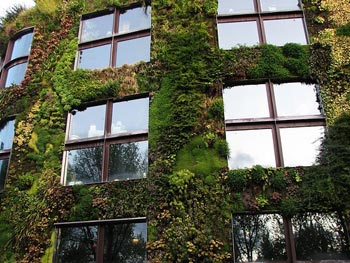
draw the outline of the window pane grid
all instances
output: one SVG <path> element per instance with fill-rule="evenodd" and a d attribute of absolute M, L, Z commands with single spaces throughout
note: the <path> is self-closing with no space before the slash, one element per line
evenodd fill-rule
<path fill-rule="evenodd" d="M 224 89 L 223 94 L 225 110 L 226 135 L 231 151 L 229 161 L 229 169 L 248 168 L 258 164 L 265 167 L 284 166 L 306 166 L 314 164 L 320 143 L 324 133 L 324 118 L 321 113 L 314 85 L 309 85 L 301 83 L 291 83 L 275 84 L 270 82 L 266 84 L 236 86 Z"/>

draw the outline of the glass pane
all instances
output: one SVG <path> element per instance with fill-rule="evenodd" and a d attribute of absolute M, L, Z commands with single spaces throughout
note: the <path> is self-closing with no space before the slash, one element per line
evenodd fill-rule
<path fill-rule="evenodd" d="M 140 99 L 131 100 L 127 101 L 117 102 L 113 104 L 112 122 L 111 133 L 113 134 L 138 131 L 139 130 L 143 130 L 148 129 L 149 104 L 149 98 L 144 98 Z"/>
<path fill-rule="evenodd" d="M 148 141 L 141 141 L 139 142 L 128 143 L 120 144 L 114 144 L 110 145 L 109 151 L 109 181 L 113 181 L 133 179 L 145 178 L 147 173 L 148 167 Z"/>
<path fill-rule="evenodd" d="M 269 117 L 269 111 L 265 83 L 260 85 L 254 85 L 236 86 L 231 88 L 227 88 L 223 90 L 223 94 L 225 114 L 225 120 L 231 119 L 250 118 L 254 118 Z"/>
<path fill-rule="evenodd" d="M 19 86 L 24 79 L 27 66 L 27 62 L 24 63 L 18 64 L 8 69 L 7 76 L 6 80 L 5 87 L 8 87 L 14 84 Z"/>
<path fill-rule="evenodd" d="M 30 52 L 31 45 L 33 36 L 33 33 L 29 33 L 27 34 L 26 34 L 17 39 L 14 43 L 13 52 L 12 50 L 11 60 L 15 59 L 16 58 L 24 56 L 28 56 Z"/>
<path fill-rule="evenodd" d="M 97 226 L 85 226 L 81 227 L 69 227 L 60 229 L 60 234 L 57 246 L 57 263 L 93 263 L 97 262 L 97 234 L 98 230 Z"/>
<path fill-rule="evenodd" d="M 255 12 L 255 10 L 253 0 L 243 0 L 245 1 L 239 0 L 219 0 L 218 5 L 218 14 L 234 14 L 247 13 L 251 13 Z"/>
<path fill-rule="evenodd" d="M 306 36 L 304 29 L 303 20 L 300 18 L 294 18 L 290 19 L 284 19 L 268 20 L 264 20 L 264 25 L 266 37 L 266 43 L 278 46 L 282 46 L 287 43 L 307 44 Z M 288 32 L 288 34 L 285 33 Z"/>
<path fill-rule="evenodd" d="M 116 66 L 118 67 L 123 65 L 124 64 L 133 64 L 142 61 L 148 62 L 150 59 L 150 36 L 145 36 L 147 37 L 142 37 L 134 39 L 122 41 L 118 42 L 117 47 Z"/>
<path fill-rule="evenodd" d="M 81 33 L 80 42 L 84 42 L 93 40 L 112 36 L 113 30 L 113 14 L 110 14 L 106 15 L 89 19 L 83 20 L 81 26 Z"/>
<path fill-rule="evenodd" d="M 9 149 L 13 148 L 12 147 L 13 140 L 15 128 L 14 129 L 15 120 L 12 120 L 8 121 L 2 125 L 0 125 L 0 150 Z"/>
<path fill-rule="evenodd" d="M 101 105 L 97 106 L 87 107 L 84 111 L 74 111 L 74 113 L 71 113 L 71 125 L 69 135 L 70 140 L 92 137 L 100 136 L 104 135 L 105 125 L 106 105 Z"/>
<path fill-rule="evenodd" d="M 271 129 L 260 129 L 257 130 L 230 131 L 226 132 L 226 139 L 229 145 L 230 150 L 229 167 L 230 169 L 241 168 L 249 168 L 255 165 L 261 165 L 267 167 L 272 167 L 276 166 L 275 159 L 273 143 L 272 133 Z"/>
<path fill-rule="evenodd" d="M 79 55 L 78 68 L 87 69 L 100 69 L 104 68 L 109 67 L 110 63 L 111 44 L 106 44 L 108 45 L 104 45 L 91 48 L 84 49 L 79 51 Z"/>
<path fill-rule="evenodd" d="M 259 44 L 259 39 L 257 25 L 256 21 L 249 21 L 245 22 L 223 23 L 218 23 L 218 27 L 219 47 L 223 49 L 230 49 L 234 47 L 237 47 L 241 45 L 249 46 L 253 46 Z"/>
<path fill-rule="evenodd" d="M 151 9 L 150 7 L 144 8 L 139 7 L 139 8 L 130 9 L 120 15 L 119 26 L 118 33 L 126 33 L 150 28 L 151 26 Z"/>
<path fill-rule="evenodd" d="M 281 128 L 280 130 L 282 147 L 284 163 L 284 166 L 308 166 L 314 164 L 317 156 L 322 139 L 324 135 L 324 126 L 317 126 L 315 127 L 308 127 L 286 128 Z"/>
<path fill-rule="evenodd" d="M 299 1 L 300 0 L 260 0 L 262 11 L 268 11 L 272 12 L 276 11 L 295 10 L 299 10 L 301 7 Z"/>
<path fill-rule="evenodd" d="M 133 224 L 122 224 L 106 225 L 104 229 L 104 262 L 113 263 L 111 262 L 126 263 L 146 263 L 146 252 L 147 232 L 147 228 L 146 223 L 135 223 Z"/>
<path fill-rule="evenodd" d="M 341 262 L 339 260 L 345 260 L 349 263 L 350 256 L 349 245 L 344 238 L 348 235 L 346 221 L 342 220 L 334 214 L 310 214 L 299 215 L 292 218 L 292 223 L 295 240 L 297 260 L 307 260 L 321 262 L 321 260 L 332 260 L 329 262 Z"/>
<path fill-rule="evenodd" d="M 316 100 L 317 98 L 314 85 L 309 85 L 301 83 L 287 83 L 279 85 L 274 84 L 274 91 L 275 97 L 278 116 L 289 116 L 312 115 L 320 115 L 319 104 Z"/>
<path fill-rule="evenodd" d="M 101 182 L 102 166 L 102 157 L 103 151 L 102 147 L 90 147 L 92 148 L 87 148 L 68 151 L 68 162 L 66 174 L 66 185 L 72 185 L 92 183 Z"/>
<path fill-rule="evenodd" d="M 6 179 L 7 172 L 8 168 L 9 160 L 7 159 L 1 159 L 0 162 L 0 192 L 4 190 Z"/>
<path fill-rule="evenodd" d="M 233 234 L 235 253 L 235 262 L 251 262 L 256 261 L 261 262 L 282 261 L 286 261 L 287 257 L 284 230 L 282 217 L 279 215 L 243 215 L 233 217 Z"/>

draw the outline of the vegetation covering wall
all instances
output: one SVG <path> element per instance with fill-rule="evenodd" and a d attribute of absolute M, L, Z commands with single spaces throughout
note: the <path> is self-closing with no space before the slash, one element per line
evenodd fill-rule
<path fill-rule="evenodd" d="M 303 0 L 310 30 L 311 46 L 288 44 L 283 47 L 265 45 L 254 48 L 242 47 L 230 50 L 219 50 L 216 44 L 216 0 L 152 0 L 152 49 L 151 62 L 93 71 L 72 68 L 77 50 L 80 15 L 112 6 L 119 7 L 134 2 L 125 0 L 77 0 L 71 1 L 37 0 L 34 9 L 14 11 L 1 20 L 0 39 L 6 41 L 16 32 L 25 27 L 35 26 L 33 43 L 25 79 L 21 85 L 0 90 L 0 119 L 16 114 L 16 128 L 6 188 L 1 196 L 0 217 L 0 262 L 51 262 L 54 222 L 62 222 L 147 216 L 148 228 L 148 257 L 151 262 L 224 262 L 230 259 L 229 223 L 232 212 L 274 210 L 289 216 L 301 211 L 340 211 L 350 220 L 348 190 L 350 186 L 349 162 L 350 90 L 350 40 L 350 3 L 345 0 Z M 221 82 L 266 79 L 289 81 L 296 78 L 320 84 L 324 108 L 329 130 L 319 158 L 321 166 L 304 169 L 265 169 L 258 166 L 251 169 L 228 171 L 227 166 L 228 147 L 225 140 Z M 147 179 L 83 186 L 65 187 L 59 184 L 67 111 L 82 103 L 105 98 L 116 98 L 149 91 L 153 98 L 150 106 L 149 151 L 150 164 Z M 0 53 L 5 54 L 6 47 L 2 44 Z"/>

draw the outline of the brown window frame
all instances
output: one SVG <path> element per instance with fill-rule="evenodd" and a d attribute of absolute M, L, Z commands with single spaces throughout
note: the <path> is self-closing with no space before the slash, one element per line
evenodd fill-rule
<path fill-rule="evenodd" d="M 104 227 L 107 225 L 122 224 L 145 223 L 147 227 L 147 221 L 146 217 L 136 217 L 134 218 L 123 218 L 119 219 L 99 220 L 84 221 L 72 222 L 63 222 L 54 224 L 55 228 L 55 241 L 53 257 L 53 262 L 56 263 L 58 262 L 58 248 L 60 236 L 60 232 L 62 228 L 80 227 L 89 226 L 95 226 L 98 228 L 97 232 L 96 263 L 103 263 L 104 249 Z M 146 240 L 147 238 L 147 231 L 146 233 Z M 147 259 L 147 253 L 146 256 Z"/>
<path fill-rule="evenodd" d="M 61 175 L 61 183 L 67 186 L 66 181 L 68 161 L 68 151 L 72 150 L 85 149 L 91 147 L 102 147 L 102 169 L 100 181 L 92 183 L 85 183 L 84 185 L 104 183 L 108 182 L 109 154 L 109 146 L 115 144 L 133 143 L 134 142 L 148 141 L 148 129 L 140 130 L 136 132 L 117 134 L 111 134 L 113 103 L 140 99 L 145 98 L 149 98 L 149 93 L 128 96 L 121 99 L 112 99 L 101 101 L 97 101 L 93 103 L 82 105 L 82 108 L 86 108 L 94 106 L 105 105 L 106 107 L 104 129 L 104 134 L 100 136 L 91 137 L 79 139 L 68 139 L 71 122 L 71 111 L 68 115 L 67 120 L 67 126 L 64 152 L 63 157 L 63 165 Z M 127 179 L 130 180 L 137 180 L 142 178 L 136 179 Z"/>
<path fill-rule="evenodd" d="M 9 69 L 13 68 L 13 67 L 23 63 L 29 63 L 30 51 L 27 55 L 18 57 L 11 60 L 11 58 L 16 40 L 17 40 L 21 37 L 27 34 L 32 33 L 34 34 L 34 27 L 29 27 L 31 28 L 27 28 L 23 29 L 15 34 L 10 41 L 8 45 L 7 50 L 4 61 L 3 60 L 3 65 L 2 69 L 0 64 L 0 68 L 1 73 L 0 80 L 0 87 L 4 88 L 8 88 L 9 87 L 5 87 Z M 21 82 L 25 79 L 25 74 L 23 79 Z M 33 38 L 32 41 L 33 43 Z"/>
<path fill-rule="evenodd" d="M 79 34 L 79 41 L 78 50 L 75 62 L 74 68 L 77 69 L 79 68 L 79 62 L 80 52 L 83 50 L 109 44 L 111 45 L 110 57 L 109 66 L 115 68 L 117 60 L 116 56 L 117 54 L 117 48 L 118 42 L 136 39 L 152 35 L 151 34 L 151 28 L 143 29 L 135 31 L 123 33 L 118 33 L 119 22 L 120 18 L 120 14 L 128 10 L 143 7 L 138 4 L 134 4 L 123 8 L 116 8 L 112 11 L 110 10 L 106 10 L 84 15 L 82 16 L 80 25 Z M 106 15 L 111 15 L 109 14 L 113 14 L 113 31 L 111 37 L 105 37 L 100 39 L 96 39 L 89 41 L 81 42 L 80 40 L 82 32 L 82 21 L 90 19 L 95 18 Z M 146 6 L 147 9 L 150 6 Z"/>
<path fill-rule="evenodd" d="M 225 119 L 225 123 L 226 133 L 232 131 L 254 130 L 263 129 L 271 129 L 273 138 L 273 148 L 274 150 L 276 167 L 284 167 L 283 153 L 280 133 L 280 129 L 282 128 L 305 127 L 326 126 L 326 122 L 321 107 L 320 111 L 321 111 L 319 115 L 311 115 L 291 116 L 281 117 L 277 116 L 277 108 L 275 100 L 274 89 L 274 83 L 270 80 L 265 82 L 266 92 L 268 103 L 270 117 L 257 118 Z M 279 84 L 297 82 L 299 83 L 301 81 L 290 81 L 281 83 L 275 82 L 275 84 Z M 231 87 L 237 86 L 239 85 L 226 85 L 226 88 Z M 245 85 L 245 84 L 250 85 L 247 83 L 243 83 L 238 86 Z M 319 91 L 316 91 L 318 97 Z"/>
<path fill-rule="evenodd" d="M 303 23 L 304 31 L 306 40 L 306 44 L 309 44 L 309 37 L 305 20 L 305 16 L 303 8 L 301 6 L 300 10 L 289 10 L 283 11 L 285 10 L 271 11 L 262 11 L 261 5 L 259 0 L 253 0 L 254 4 L 255 12 L 251 13 L 246 13 L 224 14 L 217 14 L 217 24 L 228 23 L 241 22 L 252 21 L 256 21 L 258 34 L 258 38 L 261 44 L 267 43 L 266 41 L 266 37 L 264 25 L 264 21 L 269 20 L 287 19 L 294 18 L 301 18 Z"/>

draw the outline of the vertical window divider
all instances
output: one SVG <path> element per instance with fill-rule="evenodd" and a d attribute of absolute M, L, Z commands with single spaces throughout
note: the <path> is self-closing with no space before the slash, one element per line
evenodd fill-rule
<path fill-rule="evenodd" d="M 97 263 L 102 263 L 103 261 L 104 251 L 103 247 L 104 249 L 104 227 L 105 226 L 101 225 L 98 227 L 98 231 L 97 248 L 97 260 L 96 258 Z"/>

